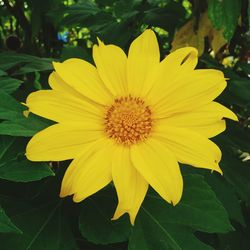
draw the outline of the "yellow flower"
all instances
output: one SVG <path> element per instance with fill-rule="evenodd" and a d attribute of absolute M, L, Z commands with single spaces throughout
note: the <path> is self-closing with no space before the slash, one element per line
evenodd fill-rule
<path fill-rule="evenodd" d="M 93 56 L 96 67 L 83 60 L 77 59 L 69 59 L 62 63 L 54 63 L 55 71 L 49 76 L 49 84 L 53 90 L 41 90 L 30 94 L 27 99 L 27 104 L 30 112 L 52 120 L 58 123 L 36 134 L 27 145 L 27 158 L 32 161 L 59 161 L 73 159 L 65 174 L 62 184 L 60 196 L 74 195 L 73 200 L 78 203 L 101 189 L 112 181 L 116 189 L 119 202 L 113 218 L 116 219 L 125 213 L 129 213 L 132 225 L 150 184 L 164 200 L 175 205 L 180 201 L 183 190 L 183 181 L 178 162 L 201 168 L 205 168 L 222 173 L 218 164 L 221 158 L 221 151 L 213 142 L 208 139 L 222 132 L 225 128 L 223 117 L 238 120 L 233 112 L 213 100 L 226 88 L 226 81 L 221 71 L 209 69 L 194 69 L 197 63 L 197 49 L 190 47 L 182 48 L 172 53 L 160 62 L 160 55 L 156 37 L 153 31 L 147 30 L 131 43 L 128 56 L 116 45 L 105 45 L 100 41 L 93 49 Z"/>

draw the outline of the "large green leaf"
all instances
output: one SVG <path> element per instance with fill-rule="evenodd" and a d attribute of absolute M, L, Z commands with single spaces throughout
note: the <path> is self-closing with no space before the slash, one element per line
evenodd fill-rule
<path fill-rule="evenodd" d="M 100 12 L 100 10 L 97 5 L 92 1 L 88 0 L 81 3 L 74 5 L 68 7 L 65 11 L 66 15 L 63 20 L 62 23 L 66 25 L 74 25 L 83 23 L 86 19 L 90 17 L 95 15 Z"/>
<path fill-rule="evenodd" d="M 24 116 L 23 111 L 27 109 L 25 106 L 15 100 L 14 98 L 3 91 L 0 91 L 0 119 L 4 119 L 7 120 L 0 123 L 0 135 L 23 136 L 32 136 L 39 131 L 45 128 L 51 124 L 51 122 L 30 113 L 28 117 Z"/>
<path fill-rule="evenodd" d="M 51 123 L 47 121 L 46 120 L 32 114 L 30 114 L 27 118 L 23 116 L 23 117 L 14 120 L 8 121 L 3 121 L 0 125 L 0 134 L 4 135 L 17 136 L 32 136 L 41 130 L 49 126 Z"/>
<path fill-rule="evenodd" d="M 210 174 L 206 176 L 206 180 L 213 189 L 216 194 L 216 195 L 223 205 L 227 211 L 229 215 L 230 219 L 231 219 L 238 222 L 244 226 L 245 226 L 245 222 L 242 213 L 240 203 L 240 201 L 237 196 L 235 191 L 232 187 L 232 186 L 227 183 L 225 178 L 222 176 L 212 175 Z"/>
<path fill-rule="evenodd" d="M 136 250 L 140 249 L 147 250 L 153 250 L 157 249 L 164 250 L 183 250 L 181 249 L 190 250 L 198 249 L 201 250 L 212 250 L 212 248 L 205 244 L 200 241 L 193 235 L 192 230 L 186 227 L 173 224 L 166 223 L 164 218 L 159 219 L 155 217 L 155 215 L 150 213 L 146 208 L 142 208 L 139 215 L 134 228 L 133 229 L 132 234 L 129 241 L 129 250 Z M 165 217 L 168 216 L 166 213 Z"/>
<path fill-rule="evenodd" d="M 18 234 L 22 233 L 22 231 L 14 225 L 10 219 L 6 214 L 2 207 L 0 207 L 0 233 L 18 233 Z"/>
<path fill-rule="evenodd" d="M 61 207 L 61 202 L 55 202 L 39 205 L 27 204 L 23 202 L 19 202 L 16 198 L 12 199 L 7 197 L 0 197 L 0 201 L 5 209 L 9 211 L 10 217 L 15 224 L 22 230 L 23 234 L 21 235 L 11 235 L 7 237 L 0 235 L 1 245 L 1 249 L 8 250 L 6 249 L 31 250 L 46 250 L 44 249 L 53 250 L 73 250 L 78 249 L 74 240 L 65 215 Z"/>
<path fill-rule="evenodd" d="M 229 84 L 228 87 L 228 91 L 230 91 L 235 97 L 240 99 L 246 103 L 246 104 L 250 104 L 250 83 L 249 79 L 245 78 L 242 77 L 240 80 L 236 79 L 231 79 Z"/>
<path fill-rule="evenodd" d="M 120 18 L 125 19 L 130 18 L 134 16 L 140 12 L 135 8 L 136 6 L 137 5 L 141 3 L 141 0 L 137 1 L 131 0 L 126 1 L 120 0 L 121 1 L 116 1 L 114 5 L 114 13 L 117 18 Z"/>
<path fill-rule="evenodd" d="M 126 21 L 117 23 L 119 22 L 114 22 L 112 21 L 111 23 L 107 23 L 105 26 L 99 27 L 98 28 L 96 31 L 97 34 L 106 44 L 113 43 L 112 41 L 116 41 L 115 44 L 119 46 L 124 47 L 131 38 L 132 35 L 129 29 L 127 29 L 127 27 L 128 23 Z"/>
<path fill-rule="evenodd" d="M 131 227 L 128 218 L 124 217 L 118 220 L 112 221 L 111 219 L 114 213 L 117 202 L 115 198 L 115 193 L 110 188 L 100 192 L 95 196 L 88 199 L 82 202 L 81 215 L 80 213 L 79 226 L 80 230 L 83 236 L 88 239 L 88 240 L 97 244 L 106 244 L 126 241 L 129 235 Z"/>
<path fill-rule="evenodd" d="M 5 92 L 10 94 L 14 92 L 21 84 L 24 81 L 21 81 L 21 80 L 9 77 L 0 77 L 0 89 L 5 91 Z"/>
<path fill-rule="evenodd" d="M 164 201 L 156 194 L 149 193 L 140 211 L 133 230 L 129 243 L 129 250 L 146 249 L 144 250 L 159 249 L 163 250 L 172 249 L 212 249 L 210 246 L 206 245 L 197 239 L 193 234 L 193 232 L 198 230 L 206 232 L 227 232 L 233 229 L 228 219 L 228 214 L 211 189 L 204 181 L 203 176 L 190 174 L 184 177 L 184 185 L 185 185 L 183 197 L 180 203 L 174 207 L 168 204 Z"/>
<path fill-rule="evenodd" d="M 229 41 L 232 37 L 234 33 L 240 14 L 241 6 L 241 1 L 235 0 L 225 0 L 221 1 L 217 0 L 208 0 L 208 15 L 213 25 L 216 29 L 224 29 L 224 37 Z"/>
<path fill-rule="evenodd" d="M 0 138 L 0 178 L 12 181 L 21 182 L 25 182 L 39 180 L 48 176 L 52 176 L 55 174 L 48 165 L 44 163 L 37 163 L 31 162 L 26 159 L 23 154 L 24 148 L 26 144 L 26 140 L 19 138 L 16 139 L 12 137 L 2 136 Z"/>
<path fill-rule="evenodd" d="M 148 197 L 145 201 L 144 205 L 145 209 L 155 216 L 159 221 L 162 220 L 166 221 L 168 223 L 173 223 L 177 225 L 181 225 L 188 226 L 197 230 L 210 233 L 219 232 L 224 233 L 232 230 L 233 229 L 229 221 L 227 212 L 218 199 L 208 184 L 204 181 L 202 176 L 190 174 L 185 176 L 184 181 L 184 191 L 183 196 L 180 203 L 175 206 L 175 207 L 162 200 L 157 194 L 153 193 L 148 195 Z"/>
<path fill-rule="evenodd" d="M 14 67 L 17 67 L 17 71 L 14 72 L 14 74 L 23 74 L 38 71 L 42 71 L 51 70 L 53 69 L 52 64 L 53 59 L 51 58 L 42 58 L 25 54 L 20 54 L 12 52 L 4 52 L 0 53 L 0 69 L 3 70 L 8 70 Z"/>
<path fill-rule="evenodd" d="M 8 74 L 6 72 L 0 69 L 0 76 L 6 76 Z"/>
<path fill-rule="evenodd" d="M 148 25 L 162 28 L 168 31 L 170 35 L 173 35 L 177 27 L 182 24 L 185 19 L 186 12 L 184 8 L 180 2 L 173 1 L 169 1 L 166 5 L 160 5 L 145 9 L 145 14 L 143 20 Z"/>
<path fill-rule="evenodd" d="M 249 139 L 250 141 L 250 133 L 249 129 L 239 128 L 235 127 L 231 128 L 228 128 L 227 134 L 222 135 L 219 137 L 217 137 L 218 143 L 222 150 L 222 154 L 223 158 L 221 163 L 224 175 L 228 182 L 232 185 L 239 195 L 242 200 L 250 204 L 250 179 L 249 162 L 243 162 L 240 158 L 239 152 L 250 152 Z"/>
<path fill-rule="evenodd" d="M 12 120 L 17 119 L 23 117 L 23 112 L 26 108 L 18 102 L 11 96 L 9 95 L 5 92 L 1 90 L 0 91 L 0 119 L 5 119 Z"/>

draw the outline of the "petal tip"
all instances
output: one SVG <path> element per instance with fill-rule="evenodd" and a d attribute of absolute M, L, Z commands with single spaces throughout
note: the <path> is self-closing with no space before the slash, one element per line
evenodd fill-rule
<path fill-rule="evenodd" d="M 56 67 L 61 63 L 53 61 L 52 64 L 54 69 L 56 69 Z M 52 73 L 53 73 L 53 72 L 52 71 Z"/>
<path fill-rule="evenodd" d="M 232 115 L 228 118 L 234 121 L 239 122 L 239 119 L 237 115 L 233 112 L 232 111 Z"/>
<path fill-rule="evenodd" d="M 23 116 L 27 118 L 28 118 L 28 117 L 30 113 L 30 111 L 29 110 L 25 110 L 24 112 L 23 110 Z"/>
<path fill-rule="evenodd" d="M 180 202 L 182 196 L 182 192 L 180 195 L 175 195 L 177 196 L 171 199 L 171 203 L 174 207 L 175 206 Z"/>
<path fill-rule="evenodd" d="M 77 203 L 78 203 L 84 200 L 85 198 L 84 197 L 80 197 L 76 194 L 74 194 L 73 199 L 74 202 Z"/>
<path fill-rule="evenodd" d="M 64 197 L 68 196 L 68 194 L 67 190 L 66 190 L 63 188 L 61 188 L 59 195 L 60 198 L 64 198 Z"/>
<path fill-rule="evenodd" d="M 97 41 L 99 46 L 104 46 L 105 45 L 103 41 L 98 37 L 97 36 Z"/>
<path fill-rule="evenodd" d="M 115 220 L 119 219 L 120 217 L 126 213 L 130 214 L 129 215 L 129 219 L 132 226 L 134 226 L 135 221 L 136 217 L 134 214 L 129 211 L 125 210 L 116 210 L 114 215 L 111 219 L 112 221 Z"/>
<path fill-rule="evenodd" d="M 223 171 L 222 170 L 219 166 L 218 163 L 215 168 L 211 169 L 211 173 L 213 173 L 215 171 L 219 173 L 221 175 L 223 175 Z"/>
<path fill-rule="evenodd" d="M 131 213 L 129 213 L 130 222 L 133 227 L 135 223 L 135 216 L 131 215 Z"/>

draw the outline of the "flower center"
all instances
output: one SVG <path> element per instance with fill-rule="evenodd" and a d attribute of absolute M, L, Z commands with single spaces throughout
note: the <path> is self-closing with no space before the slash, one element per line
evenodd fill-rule
<path fill-rule="evenodd" d="M 108 136 L 116 141 L 121 144 L 129 146 L 136 143 L 146 139 L 150 133 L 152 128 L 152 118 L 151 111 L 149 107 L 145 105 L 144 101 L 139 98 L 128 96 L 115 99 L 114 103 L 109 107 L 106 113 L 105 118 L 105 130 Z"/>

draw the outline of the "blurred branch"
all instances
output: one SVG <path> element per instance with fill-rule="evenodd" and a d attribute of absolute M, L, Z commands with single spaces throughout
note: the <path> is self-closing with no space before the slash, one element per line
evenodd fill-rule
<path fill-rule="evenodd" d="M 16 0 L 14 5 L 12 6 L 8 0 L 3 0 L 3 2 L 8 11 L 16 18 L 17 22 L 23 30 L 25 35 L 24 36 L 24 42 L 23 46 L 24 50 L 29 51 L 31 51 L 34 46 L 33 47 L 32 40 L 32 33 L 31 26 L 29 22 L 24 13 L 23 8 L 23 1 L 21 0 Z"/>
<path fill-rule="evenodd" d="M 16 0 L 16 4 L 13 6 L 11 6 L 8 0 L 3 0 L 4 4 L 9 12 L 15 17 L 22 28 L 27 32 L 31 32 L 31 30 L 29 22 L 24 14 L 24 12 L 22 10 L 22 2 L 20 0 Z"/>

